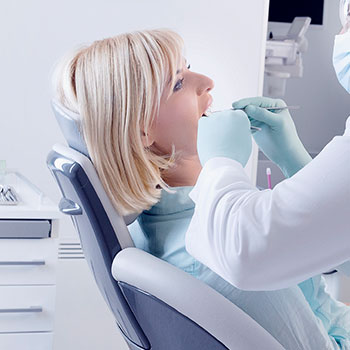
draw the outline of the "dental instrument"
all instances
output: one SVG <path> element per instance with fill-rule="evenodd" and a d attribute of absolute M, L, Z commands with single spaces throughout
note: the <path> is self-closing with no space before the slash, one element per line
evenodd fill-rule
<path fill-rule="evenodd" d="M 18 204 L 18 200 L 14 190 L 12 187 L 0 184 L 0 205 L 14 205 Z"/>
<path fill-rule="evenodd" d="M 258 108 L 262 108 L 270 111 L 273 110 L 285 110 L 287 109 L 292 110 L 296 110 L 300 108 L 300 106 L 292 106 L 274 107 L 264 107 L 262 106 Z M 222 110 L 218 110 L 216 111 L 208 111 L 202 116 L 206 116 L 206 117 L 211 114 L 214 113 L 222 112 Z M 240 108 L 233 108 L 231 107 L 232 110 L 240 110 Z"/>
<path fill-rule="evenodd" d="M 291 106 L 275 107 L 269 107 L 259 106 L 259 108 L 262 108 L 270 111 L 273 110 L 285 110 L 287 109 L 292 110 L 296 110 L 300 108 L 300 106 Z M 232 109 L 234 109 L 233 107 Z"/>
<path fill-rule="evenodd" d="M 300 108 L 300 106 L 287 106 L 283 107 L 260 107 L 270 111 L 273 110 L 283 110 L 287 109 L 292 110 L 296 110 Z"/>

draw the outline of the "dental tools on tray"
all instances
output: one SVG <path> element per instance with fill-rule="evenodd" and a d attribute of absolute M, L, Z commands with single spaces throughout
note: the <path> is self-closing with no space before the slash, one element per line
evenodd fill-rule
<path fill-rule="evenodd" d="M 11 186 L 1 185 L 0 186 L 0 205 L 16 205 L 19 203 L 18 196 L 15 191 Z"/>

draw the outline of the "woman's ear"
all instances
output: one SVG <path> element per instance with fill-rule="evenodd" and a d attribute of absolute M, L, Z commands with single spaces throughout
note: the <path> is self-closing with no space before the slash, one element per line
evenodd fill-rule
<path fill-rule="evenodd" d="M 151 147 L 151 146 L 154 142 L 154 140 L 151 134 L 149 132 L 148 137 L 147 139 L 147 136 L 143 130 L 142 132 L 142 136 L 141 134 L 142 142 L 144 147 L 147 148 Z"/>

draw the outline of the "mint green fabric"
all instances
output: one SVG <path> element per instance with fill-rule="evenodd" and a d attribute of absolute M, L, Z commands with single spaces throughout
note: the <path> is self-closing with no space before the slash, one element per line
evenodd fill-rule
<path fill-rule="evenodd" d="M 322 288 L 318 289 L 319 294 L 307 293 L 307 288 L 303 284 L 303 290 L 297 286 L 280 290 L 255 292 L 238 290 L 188 254 L 185 248 L 185 234 L 194 212 L 194 203 L 187 194 L 194 188 L 189 186 L 172 188 L 176 193 L 172 194 L 162 190 L 161 200 L 149 210 L 145 210 L 134 223 L 128 227 L 136 247 L 143 249 L 181 269 L 207 284 L 238 306 L 255 320 L 273 336 L 287 349 L 295 350 L 300 349 L 350 349 L 348 341 L 350 334 L 344 329 L 344 333 L 347 337 L 340 346 L 333 337 L 331 327 L 325 327 L 325 323 L 318 316 L 314 307 L 319 299 L 331 300 L 330 296 L 324 293 Z M 342 320 L 348 320 L 349 311 L 342 306 L 334 304 L 333 312 L 341 309 L 344 313 Z M 347 322 L 344 326 L 350 326 Z"/>
<path fill-rule="evenodd" d="M 350 349 L 350 308 L 346 305 L 332 298 L 326 291 L 326 287 L 325 280 L 319 275 L 298 284 L 315 315 L 322 321 L 323 325 L 330 336 L 331 336 L 338 342 L 340 349 Z"/>

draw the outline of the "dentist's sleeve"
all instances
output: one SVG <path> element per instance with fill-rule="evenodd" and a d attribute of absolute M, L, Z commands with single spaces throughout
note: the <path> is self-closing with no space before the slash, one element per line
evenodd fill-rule
<path fill-rule="evenodd" d="M 350 258 L 350 119 L 348 119 L 345 135 L 335 137 L 322 151 L 317 157 L 292 177 L 281 182 L 272 190 L 259 191 L 251 183 L 239 162 L 226 158 L 213 158 L 206 163 L 201 172 L 196 184 L 189 195 L 196 205 L 194 214 L 186 235 L 186 249 L 193 256 L 236 287 L 247 290 L 271 290 L 289 287 L 344 263 Z"/>

